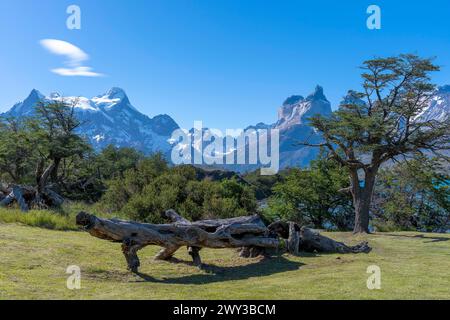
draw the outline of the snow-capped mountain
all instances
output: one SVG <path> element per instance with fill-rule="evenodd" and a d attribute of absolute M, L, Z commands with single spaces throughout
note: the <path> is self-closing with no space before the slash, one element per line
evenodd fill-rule
<path fill-rule="evenodd" d="M 426 120 L 434 120 L 443 121 L 450 116 L 450 85 L 444 85 L 446 86 L 439 87 L 433 96 L 430 103 L 429 107 L 424 110 L 420 116 L 421 119 Z"/>
<path fill-rule="evenodd" d="M 320 114 L 324 116 L 330 115 L 332 111 L 330 103 L 325 96 L 321 86 L 317 86 L 314 93 L 310 94 L 306 99 L 299 95 L 295 95 L 287 98 L 278 112 L 278 120 L 275 127 L 281 130 L 285 130 L 297 125 L 307 124 L 307 119 L 317 114 Z"/>
<path fill-rule="evenodd" d="M 180 127 L 169 115 L 159 115 L 151 118 L 139 112 L 130 102 L 124 90 L 117 88 L 112 88 L 106 93 L 90 99 L 82 97 L 63 97 L 54 93 L 46 96 L 36 90 L 32 90 L 28 97 L 22 102 L 18 103 L 2 116 L 24 117 L 33 115 L 35 106 L 39 101 L 47 102 L 63 100 L 74 105 L 77 116 L 83 123 L 78 132 L 87 137 L 96 150 L 100 150 L 110 144 L 122 147 L 133 147 L 146 153 L 161 151 L 168 156 L 174 146 L 174 142 L 171 138 L 172 132 Z M 300 145 L 304 142 L 321 143 L 322 137 L 308 125 L 308 118 L 316 114 L 327 116 L 332 113 L 331 106 L 325 95 L 322 87 L 317 86 L 314 92 L 305 98 L 300 95 L 294 95 L 286 99 L 278 111 L 278 120 L 272 124 L 259 123 L 248 127 L 246 130 L 252 129 L 256 131 L 260 129 L 279 129 L 280 139 L 280 169 L 290 167 L 307 166 L 311 160 L 315 159 L 320 151 L 316 148 Z M 450 84 L 439 88 L 435 93 L 429 106 L 424 109 L 420 117 L 427 120 L 432 119 L 442 121 L 450 116 Z M 218 167 L 241 172 L 257 169 L 260 165 L 222 165 Z M 349 92 L 342 103 L 364 103 Z M 192 151 L 205 149 L 212 142 L 203 142 L 203 145 L 194 145 Z M 228 150 L 224 147 L 224 155 L 235 150 Z M 190 135 L 194 134 L 196 130 L 192 129 Z"/>
<path fill-rule="evenodd" d="M 275 128 L 280 130 L 280 168 L 304 166 L 308 165 L 310 161 L 316 158 L 320 150 L 314 147 L 302 146 L 301 142 L 308 142 L 314 144 L 320 143 L 322 139 L 318 133 L 308 125 L 308 118 L 317 114 L 327 116 L 332 113 L 331 106 L 325 95 L 322 87 L 317 86 L 314 92 L 305 98 L 300 95 L 295 95 L 288 97 L 278 111 L 278 121 L 271 125 L 260 123 L 256 124 L 258 125 L 247 127 L 251 129 L 262 129 Z M 420 116 L 421 119 L 443 121 L 450 116 L 450 85 L 446 85 L 441 87 L 434 93 L 429 106 L 425 108 Z M 349 91 L 340 104 L 356 103 L 357 104 L 364 104 L 364 101 L 356 98 L 354 92 Z M 240 171 L 239 167 L 235 169 Z"/>
<path fill-rule="evenodd" d="M 305 98 L 298 95 L 288 97 L 279 109 L 277 122 L 270 124 L 260 123 L 248 127 L 244 130 L 251 136 L 252 130 L 256 136 L 256 131 L 263 129 L 258 135 L 267 135 L 269 131 L 264 130 L 279 129 L 279 165 L 280 169 L 288 167 L 299 167 L 307 166 L 311 160 L 315 159 L 320 151 L 319 149 L 302 145 L 303 142 L 316 143 L 321 142 L 321 138 L 308 123 L 308 118 L 318 114 L 325 116 L 330 115 L 332 111 L 330 103 L 325 96 L 322 87 L 317 86 L 314 92 Z M 234 165 L 236 164 L 215 165 L 217 167 L 240 172 L 244 172 L 254 170 L 262 166 L 259 162 L 258 164 Z M 249 139 L 245 146 L 246 150 L 238 147 L 237 152 L 248 155 L 250 150 L 258 150 L 258 146 L 253 144 L 258 143 L 257 139 Z M 203 142 L 202 146 L 194 145 L 192 149 L 193 152 L 200 152 L 197 150 L 204 150 L 214 142 Z M 235 149 L 228 150 L 224 142 L 225 155 L 235 151 Z M 196 131 L 192 128 L 190 132 L 193 135 Z M 268 137 L 266 141 L 271 140 Z"/>
<path fill-rule="evenodd" d="M 280 131 L 280 168 L 303 166 L 308 165 L 311 160 L 315 159 L 320 151 L 318 148 L 310 147 L 301 145 L 304 141 L 312 144 L 321 142 L 321 137 L 308 123 L 308 119 L 313 116 L 319 114 L 325 116 L 332 114 L 331 104 L 327 99 L 321 86 L 317 86 L 314 92 L 305 98 L 299 95 L 292 96 L 286 99 L 282 106 L 278 110 L 278 121 L 272 126 Z"/>
<path fill-rule="evenodd" d="M 79 129 L 79 133 L 88 138 L 96 150 L 100 150 L 110 144 L 120 147 L 133 147 L 146 153 L 160 151 L 167 154 L 172 148 L 168 141 L 173 131 L 179 128 L 176 122 L 168 115 L 161 115 L 151 118 L 139 112 L 130 102 L 124 90 L 117 88 L 113 88 L 104 94 L 92 98 L 78 97 L 63 97 L 55 93 L 45 96 L 34 88 L 25 100 L 14 105 L 4 116 L 21 117 L 32 116 L 35 111 L 36 104 L 40 102 L 63 101 L 74 107 L 76 115 L 82 123 Z"/>

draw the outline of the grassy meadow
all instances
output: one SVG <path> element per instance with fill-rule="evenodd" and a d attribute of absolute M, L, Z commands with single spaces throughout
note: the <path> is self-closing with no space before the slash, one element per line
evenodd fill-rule
<path fill-rule="evenodd" d="M 100 240 L 75 229 L 72 212 L 64 216 L 49 216 L 44 212 L 31 212 L 28 217 L 22 214 L 20 220 L 17 212 L 0 210 L 0 299 L 231 299 L 450 299 L 450 235 L 417 233 L 413 232 L 389 233 L 379 233 L 356 237 L 349 233 L 326 233 L 331 237 L 351 244 L 366 239 L 374 249 L 370 254 L 347 255 L 335 254 L 302 254 L 296 257 L 286 254 L 268 259 L 240 259 L 235 250 L 201 250 L 202 261 L 210 267 L 208 272 L 199 270 L 190 264 L 190 257 L 184 249 L 180 249 L 171 263 L 152 260 L 158 247 L 148 247 L 140 251 L 141 265 L 141 275 L 137 276 L 128 272 L 119 245 Z M 66 286 L 67 277 L 66 268 L 74 264 L 81 268 L 81 290 L 69 290 Z M 369 276 L 366 272 L 369 265 L 378 265 L 381 269 L 381 290 L 368 290 L 366 283 Z"/>

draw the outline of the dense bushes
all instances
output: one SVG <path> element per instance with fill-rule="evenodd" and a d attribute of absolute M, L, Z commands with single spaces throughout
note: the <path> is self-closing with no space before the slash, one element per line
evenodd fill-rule
<path fill-rule="evenodd" d="M 181 166 L 169 168 L 161 155 L 156 154 L 141 161 L 136 168 L 125 171 L 123 177 L 117 177 L 108 182 L 108 189 L 101 201 L 101 205 L 110 211 L 119 211 L 131 219 L 155 223 L 163 222 L 160 217 L 162 212 L 169 209 L 174 209 L 187 218 L 191 220 L 210 218 L 224 218 L 256 213 L 256 202 L 253 190 L 248 186 L 233 179 L 226 179 L 219 181 L 197 180 L 196 169 L 190 166 Z"/>

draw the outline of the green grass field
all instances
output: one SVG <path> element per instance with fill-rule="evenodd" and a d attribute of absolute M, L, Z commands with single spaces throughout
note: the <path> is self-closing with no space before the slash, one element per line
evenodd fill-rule
<path fill-rule="evenodd" d="M 329 254 L 306 254 L 296 257 L 285 255 L 265 260 L 239 258 L 234 250 L 205 250 L 201 252 L 203 261 L 210 266 L 210 273 L 200 271 L 189 263 L 190 258 L 184 249 L 178 252 L 174 263 L 152 261 L 158 247 L 149 247 L 140 252 L 143 275 L 139 277 L 128 272 L 119 245 L 96 239 L 83 232 L 50 230 L 13 223 L 0 222 L 0 299 L 420 299 L 450 299 L 450 235 L 407 233 L 373 234 L 365 237 L 374 249 L 370 254 L 349 255 Z M 368 265 L 379 265 L 382 273 L 382 290 L 368 290 L 366 284 L 368 276 L 366 272 Z M 66 288 L 66 267 L 77 264 L 81 269 L 81 289 L 72 291 Z M 362 240 L 348 233 L 331 233 L 330 237 L 352 243 Z"/>

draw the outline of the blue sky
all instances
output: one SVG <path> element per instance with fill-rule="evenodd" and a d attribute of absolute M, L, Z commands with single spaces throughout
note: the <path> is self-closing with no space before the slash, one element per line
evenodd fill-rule
<path fill-rule="evenodd" d="M 269 123 L 275 122 L 277 109 L 286 97 L 295 94 L 308 95 L 318 83 L 323 87 L 334 108 L 348 89 L 359 89 L 360 82 L 358 66 L 364 60 L 372 57 L 412 52 L 425 56 L 436 56 L 443 70 L 432 79 L 439 84 L 450 84 L 450 2 L 446 0 L 408 1 L 349 0 L 345 1 L 182 0 L 102 0 L 91 1 L 77 0 L 68 1 L 56 0 L 0 0 L 0 111 L 5 111 L 16 102 L 25 98 L 34 87 L 46 94 L 56 91 L 66 95 L 96 96 L 114 86 L 124 88 L 134 106 L 150 116 L 162 113 L 170 114 L 182 127 L 190 128 L 195 120 L 202 120 L 205 126 L 217 128 L 241 128 L 261 121 Z M 49 70 L 62 66 L 63 58 L 49 53 L 38 42 L 43 39 L 60 39 L 76 45 L 90 56 L 86 64 L 105 77 L 68 77 L 55 74 Z M 366 9 L 371 4 L 379 5 L 382 11 L 382 30 L 368 30 L 366 26 Z M 80 6 L 82 14 L 82 30 L 67 30 L 66 25 L 66 8 L 72 4 Z"/>

